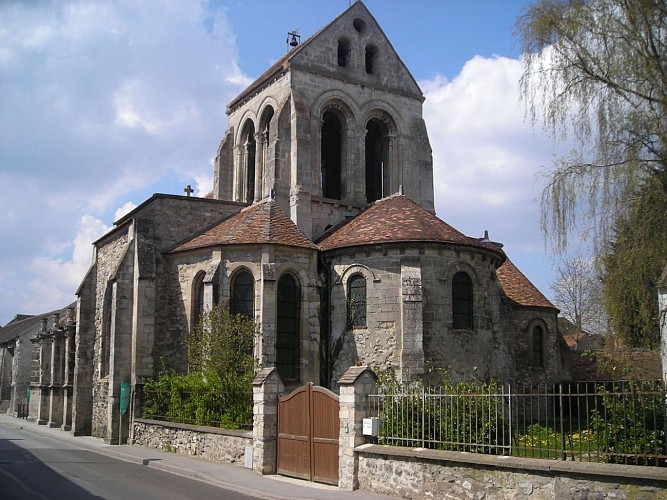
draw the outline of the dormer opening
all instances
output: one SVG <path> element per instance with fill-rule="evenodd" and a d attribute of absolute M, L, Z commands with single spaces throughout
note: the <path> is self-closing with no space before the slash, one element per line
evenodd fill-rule
<path fill-rule="evenodd" d="M 376 61 L 378 50 L 375 46 L 370 45 L 365 48 L 365 69 L 367 74 L 374 74 L 375 71 Z"/>
<path fill-rule="evenodd" d="M 349 63 L 350 51 L 350 42 L 346 39 L 342 38 L 338 40 L 337 58 L 338 66 L 343 67 L 347 67 Z"/>

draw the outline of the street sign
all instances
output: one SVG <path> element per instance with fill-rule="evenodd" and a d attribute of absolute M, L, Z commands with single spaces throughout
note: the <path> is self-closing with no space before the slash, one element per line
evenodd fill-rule
<path fill-rule="evenodd" d="M 130 402 L 131 386 L 129 382 L 121 382 L 120 387 L 120 409 L 121 415 L 125 415 L 129 407 Z"/>

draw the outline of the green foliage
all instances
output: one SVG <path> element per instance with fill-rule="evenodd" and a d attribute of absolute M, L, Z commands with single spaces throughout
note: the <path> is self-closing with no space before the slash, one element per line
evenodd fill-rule
<path fill-rule="evenodd" d="M 508 442 L 505 424 L 505 410 L 502 399 L 489 396 L 497 393 L 495 383 L 463 382 L 456 384 L 446 383 L 437 390 L 426 387 L 419 383 L 403 388 L 391 372 L 379 375 L 378 384 L 384 396 L 379 416 L 381 420 L 380 443 L 403 446 L 420 446 L 424 448 L 485 453 L 502 453 L 501 447 Z"/>
<path fill-rule="evenodd" d="M 551 427 L 536 423 L 530 425 L 515 438 L 512 452 L 513 456 L 550 459 L 571 459 L 576 458 L 581 459 L 585 455 L 588 461 L 599 461 L 600 440 L 598 435 L 594 430 L 584 429 L 562 433 Z"/>
<path fill-rule="evenodd" d="M 599 442 L 603 444 L 600 451 L 604 452 L 610 462 L 644 465 L 658 465 L 650 455 L 667 454 L 665 429 L 667 429 L 667 419 L 664 393 L 656 388 L 656 383 L 645 382 L 627 382 L 627 386 L 616 385 L 610 390 L 599 387 L 598 392 L 603 393 L 603 410 L 594 410 L 591 420 L 591 428 L 600 438 Z M 649 455 L 644 457 L 636 455 Z"/>
<path fill-rule="evenodd" d="M 581 429 L 561 431 L 558 427 L 551 427 L 536 423 L 529 425 L 514 437 L 512 452 L 513 456 L 553 459 L 567 459 L 640 465 L 665 465 L 663 460 L 657 464 L 655 456 L 667 454 L 665 435 L 666 415 L 665 396 L 661 386 L 651 381 L 614 383 L 612 387 L 597 386 L 594 398 L 601 400 L 601 405 L 594 407 L 583 420 L 569 423 L 576 425 L 584 425 Z"/>
<path fill-rule="evenodd" d="M 518 423 L 515 415 L 513 425 L 509 421 L 509 395 L 499 395 L 500 390 L 495 383 L 467 382 L 456 384 L 446 383 L 438 390 L 426 387 L 419 383 L 404 385 L 397 381 L 392 371 L 378 375 L 377 415 L 381 421 L 379 443 L 387 445 L 494 454 L 509 454 L 522 457 L 665 466 L 667 419 L 664 388 L 651 382 L 625 382 L 606 387 L 600 384 L 592 394 L 577 394 L 566 402 L 581 409 L 582 413 L 571 413 L 561 421 L 549 410 L 536 422 Z M 564 403 L 562 393 L 535 395 L 550 408 Z M 511 405 L 516 408 L 517 400 Z"/>
<path fill-rule="evenodd" d="M 607 240 L 617 218 L 625 212 L 627 199 L 636 193 L 647 176 L 667 170 L 667 130 L 663 124 L 667 112 L 667 80 L 664 76 L 667 65 L 667 3 L 661 0 L 535 0 L 518 22 L 517 29 L 524 56 L 524 70 L 521 82 L 522 96 L 528 107 L 528 115 L 533 122 L 542 121 L 545 129 L 558 140 L 570 136 L 575 140 L 571 152 L 557 159 L 553 168 L 548 174 L 542 197 L 542 224 L 544 232 L 560 250 L 567 247 L 569 233 L 578 228 L 579 218 L 585 218 L 585 228 L 593 228 L 602 242 Z"/>
<path fill-rule="evenodd" d="M 603 283 L 604 299 L 614 333 L 629 347 L 655 347 L 659 342 L 659 314 L 657 298 L 657 284 L 667 260 L 667 194 L 657 176 L 651 176 L 644 184 L 638 195 L 631 203 L 629 212 L 617 222 L 615 239 L 609 246 L 606 257 L 602 260 L 605 274 Z"/>
<path fill-rule="evenodd" d="M 561 436 L 556 430 L 551 427 L 541 425 L 537 423 L 528 426 L 515 440 L 512 455 L 517 456 L 536 458 L 557 459 L 561 458 Z"/>
<path fill-rule="evenodd" d="M 231 428 L 248 427 L 252 422 L 252 381 L 256 372 L 256 364 L 252 352 L 256 328 L 254 321 L 240 315 L 235 316 L 220 308 L 215 309 L 202 315 L 202 319 L 187 340 L 190 374 L 180 374 L 163 366 L 155 378 L 146 381 L 143 388 L 144 398 L 142 406 L 142 416 L 146 418 L 157 418 L 175 422 Z"/>
<path fill-rule="evenodd" d="M 155 378 L 145 382 L 143 389 L 142 417 L 196 425 L 232 428 L 248 427 L 252 422 L 252 392 L 243 379 L 223 381 L 214 370 L 203 374 L 179 374 L 171 370 L 164 370 Z"/>
<path fill-rule="evenodd" d="M 202 315 L 199 323 L 187 339 L 190 372 L 203 373 L 210 371 L 216 371 L 223 382 L 228 382 L 237 377 L 253 378 L 255 367 L 255 360 L 253 356 L 253 349 L 256 327 L 254 320 L 240 314 L 233 315 L 226 309 L 216 307 Z"/>

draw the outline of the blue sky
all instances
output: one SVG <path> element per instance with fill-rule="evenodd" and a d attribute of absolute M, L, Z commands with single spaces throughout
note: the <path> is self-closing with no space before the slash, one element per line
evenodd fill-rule
<path fill-rule="evenodd" d="M 182 194 L 186 183 L 196 187 L 195 195 L 204 195 L 211 187 L 213 158 L 227 125 L 226 104 L 286 51 L 286 33 L 296 28 L 305 39 L 349 7 L 349 0 L 326 0 L 104 1 L 100 0 L 25 2 L 6 0 L 0 3 L 0 183 L 3 187 L 0 206 L 0 326 L 18 314 L 39 314 L 74 302 L 76 289 L 92 260 L 92 242 L 110 228 L 114 220 L 155 193 Z M 521 69 L 517 42 L 513 34 L 515 20 L 528 2 L 504 0 L 366 0 L 366 4 L 426 94 L 424 114 L 433 148 L 437 216 L 470 236 L 481 237 L 486 229 L 494 240 L 502 242 L 513 261 L 548 297 L 553 279 L 552 256 L 546 254 L 539 226 L 540 169 L 550 166 L 558 147 L 525 122 L 517 87 Z"/>

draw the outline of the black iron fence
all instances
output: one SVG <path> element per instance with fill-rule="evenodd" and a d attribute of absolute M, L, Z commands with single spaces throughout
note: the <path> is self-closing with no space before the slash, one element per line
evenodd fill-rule
<path fill-rule="evenodd" d="M 603 382 L 517 388 L 507 385 L 492 385 L 459 391 L 451 388 L 403 387 L 378 392 L 369 397 L 369 414 L 380 418 L 380 444 L 525 457 L 658 466 L 667 466 L 667 390 L 663 383 L 650 381 L 634 382 Z"/>
<path fill-rule="evenodd" d="M 142 390 L 140 397 L 140 414 L 142 418 L 203 426 L 208 426 L 231 429 L 252 429 L 253 413 L 252 393 L 224 392 L 194 392 L 176 389 L 170 391 Z"/>

